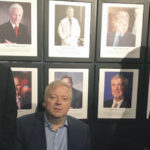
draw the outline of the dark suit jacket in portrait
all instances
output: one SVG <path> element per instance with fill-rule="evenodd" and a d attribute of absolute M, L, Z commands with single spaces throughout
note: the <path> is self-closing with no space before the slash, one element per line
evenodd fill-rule
<path fill-rule="evenodd" d="M 46 137 L 45 132 L 44 117 L 44 113 L 42 112 L 40 113 L 36 113 L 24 116 L 18 119 L 17 126 L 17 131 L 18 129 L 17 135 L 15 150 L 46 150 Z M 90 150 L 91 148 L 90 141 L 89 130 L 88 125 L 87 125 L 79 120 L 76 119 L 72 117 L 68 116 L 67 118 L 68 124 L 68 150 Z"/>
<path fill-rule="evenodd" d="M 30 39 L 29 41 L 28 31 L 27 27 L 24 25 L 20 23 L 19 26 L 18 30 L 18 34 L 17 38 L 14 30 L 10 22 L 6 22 L 8 23 L 5 23 L 1 25 L 0 26 L 0 43 L 5 43 L 5 39 L 11 42 L 19 44 L 31 44 Z"/>
<path fill-rule="evenodd" d="M 2 65 L 0 65 L 0 150 L 11 150 L 13 142 L 14 137 L 16 132 L 16 119 L 17 113 L 16 98 L 16 94 L 14 82 L 12 73 L 10 69 L 11 68 L 6 67 Z"/>
<path fill-rule="evenodd" d="M 126 32 L 123 37 L 120 38 L 120 41 L 117 47 L 134 47 L 135 45 L 135 38 L 136 38 L 134 34 L 130 32 Z M 107 46 L 113 46 L 114 41 L 115 37 L 115 32 L 108 32 L 107 37 Z"/>
<path fill-rule="evenodd" d="M 74 108 L 81 108 L 82 106 L 82 92 L 74 88 L 72 88 L 72 96 L 71 107 Z"/>
<path fill-rule="evenodd" d="M 20 97 L 21 109 L 31 109 L 31 92 L 27 92 L 24 96 L 23 98 L 23 95 Z"/>
<path fill-rule="evenodd" d="M 131 108 L 131 101 L 125 99 L 120 106 L 120 108 Z M 108 100 L 104 102 L 104 107 L 111 107 L 113 103 L 113 99 L 109 100 Z"/>

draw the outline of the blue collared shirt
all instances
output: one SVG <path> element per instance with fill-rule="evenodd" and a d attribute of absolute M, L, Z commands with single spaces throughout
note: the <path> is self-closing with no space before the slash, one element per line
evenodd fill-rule
<path fill-rule="evenodd" d="M 67 133 L 68 123 L 66 118 L 64 125 L 61 127 L 57 129 L 59 130 L 55 131 L 53 130 L 51 125 L 47 119 L 45 114 L 44 113 L 45 132 L 46 136 L 47 150 L 67 150 L 68 148 L 67 144 L 68 145 L 67 141 L 68 142 Z"/>

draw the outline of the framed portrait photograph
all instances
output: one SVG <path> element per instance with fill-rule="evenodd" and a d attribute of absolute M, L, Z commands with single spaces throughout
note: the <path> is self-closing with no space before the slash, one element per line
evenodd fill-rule
<path fill-rule="evenodd" d="M 70 61 L 74 60 L 72 58 L 77 61 L 80 60 L 80 61 L 84 58 L 88 60 L 92 59 L 93 58 L 93 54 L 91 52 L 92 47 L 94 46 L 92 43 L 91 38 L 95 36 L 93 34 L 91 37 L 90 33 L 93 29 L 95 24 L 94 25 L 95 17 L 91 18 L 93 6 L 91 1 L 82 2 L 74 1 L 75 2 L 69 1 L 57 1 L 47 0 L 46 5 L 47 10 L 46 11 L 46 19 L 45 17 L 46 23 L 45 31 L 46 39 L 45 43 L 46 51 L 45 56 L 48 61 L 55 60 L 59 61 L 64 59 Z M 93 25 L 91 24 L 91 20 L 93 21 Z"/>
<path fill-rule="evenodd" d="M 13 75 L 16 91 L 16 102 L 18 110 L 18 117 L 28 114 L 34 113 L 38 106 L 38 102 L 39 103 L 41 99 L 41 95 L 43 86 L 42 80 L 38 80 L 42 78 L 42 76 L 40 73 L 42 70 L 41 65 L 33 64 L 31 67 L 31 64 L 26 64 L 22 63 L 20 64 L 12 63 L 14 64 L 9 64 L 13 73 Z"/>
<path fill-rule="evenodd" d="M 43 40 L 41 35 L 42 31 L 41 26 L 42 22 L 42 8 L 41 10 L 42 4 L 42 0 L 36 1 L 38 0 L 24 0 L 16 1 L 12 0 L 6 1 L 2 1 L 0 0 L 0 29 L 0 50 L 1 48 L 0 55 L 0 59 L 3 60 L 39 60 L 41 56 L 41 52 L 40 52 L 42 45 L 42 40 Z M 40 12 L 41 14 L 40 14 L 36 12 Z M 40 24 L 37 26 L 38 22 Z"/>
<path fill-rule="evenodd" d="M 48 75 L 47 77 L 48 81 L 49 82 L 45 84 L 51 83 L 53 81 L 57 80 L 61 80 L 67 83 L 72 89 L 72 98 L 70 106 L 70 111 L 69 109 L 68 115 L 70 115 L 80 119 L 87 119 L 88 117 L 88 106 L 91 102 L 88 105 L 88 100 L 90 96 L 89 91 L 88 93 L 89 87 L 93 84 L 89 85 L 90 73 L 91 65 L 88 65 L 90 66 L 79 64 L 81 65 L 79 68 L 74 66 L 73 64 L 69 65 L 70 66 L 63 65 L 64 67 L 61 67 L 62 65 L 58 65 L 54 64 L 53 65 L 49 65 L 46 67 Z"/>
<path fill-rule="evenodd" d="M 132 118 L 136 118 L 137 97 L 138 85 L 139 71 L 138 69 L 120 68 L 98 68 L 99 77 L 98 90 L 98 109 L 97 113 L 98 118 L 124 119 L 126 118 L 130 119 Z"/>
<path fill-rule="evenodd" d="M 148 23 L 148 15 L 146 14 L 148 10 L 148 7 L 144 5 L 146 5 L 146 1 L 137 2 L 136 4 L 128 2 L 124 3 L 117 2 L 113 3 L 109 3 L 104 1 L 103 2 L 99 2 L 98 17 L 98 29 L 101 33 L 98 33 L 97 43 L 98 51 L 97 60 L 100 60 L 105 61 L 106 57 L 108 61 L 113 61 L 111 60 L 122 61 L 123 59 L 127 59 L 133 61 L 132 57 L 135 60 L 140 60 L 143 54 L 144 56 L 142 46 L 146 46 L 146 39 L 147 35 L 146 31 Z M 144 34 L 142 33 L 146 33 L 146 35 Z"/>

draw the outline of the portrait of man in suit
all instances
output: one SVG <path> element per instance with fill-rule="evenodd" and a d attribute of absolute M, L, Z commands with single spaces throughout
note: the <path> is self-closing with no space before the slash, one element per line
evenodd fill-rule
<path fill-rule="evenodd" d="M 16 101 L 18 109 L 31 109 L 31 89 L 29 81 L 30 80 L 26 77 L 24 75 L 22 72 L 13 72 L 14 76 L 14 80 L 16 91 Z"/>
<path fill-rule="evenodd" d="M 106 46 L 119 47 L 134 47 L 135 45 L 136 38 L 135 34 L 132 33 L 132 31 L 129 31 L 129 27 L 130 21 L 134 18 L 131 18 L 129 13 L 128 12 L 128 11 L 121 9 L 123 10 L 119 10 L 115 12 L 112 16 L 112 18 L 108 21 L 110 21 L 112 25 L 112 29 L 109 31 L 108 29 L 107 38 Z"/>
<path fill-rule="evenodd" d="M 12 4 L 11 4 L 8 11 L 9 19 L 8 21 L 0 25 L 0 43 L 9 44 L 31 44 L 30 38 L 28 32 L 28 27 L 24 24 L 22 22 L 23 17 L 24 13 L 23 7 L 19 4 L 18 3 L 14 3 Z"/>
<path fill-rule="evenodd" d="M 63 81 L 67 83 L 72 89 L 72 95 L 71 108 L 82 108 L 82 92 L 79 90 L 73 87 L 73 84 L 72 77 L 65 75 L 67 76 L 64 76 L 60 79 Z"/>
<path fill-rule="evenodd" d="M 113 99 L 107 100 L 104 101 L 104 107 L 119 108 L 130 108 L 131 106 L 131 100 L 126 98 L 126 93 L 128 86 L 128 79 L 126 78 L 121 74 L 117 74 L 111 78 L 111 93 L 113 97 Z"/>

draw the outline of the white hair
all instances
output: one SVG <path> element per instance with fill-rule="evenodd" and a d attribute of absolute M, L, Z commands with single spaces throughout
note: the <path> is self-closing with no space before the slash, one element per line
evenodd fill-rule
<path fill-rule="evenodd" d="M 13 4 L 9 7 L 9 13 L 11 13 L 14 8 L 17 8 L 22 10 L 23 13 L 23 8 L 20 4 L 16 3 L 15 3 Z"/>

